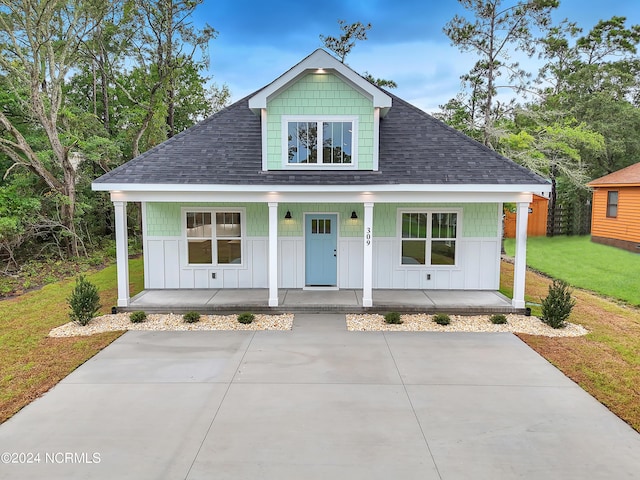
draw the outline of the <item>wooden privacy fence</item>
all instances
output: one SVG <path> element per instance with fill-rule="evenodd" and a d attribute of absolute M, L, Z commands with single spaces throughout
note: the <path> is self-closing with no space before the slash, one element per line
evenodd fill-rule
<path fill-rule="evenodd" d="M 547 234 L 548 203 L 548 199 L 542 196 L 534 195 L 533 200 L 529 205 L 529 215 L 527 229 L 527 236 L 543 236 Z M 505 238 L 515 238 L 516 228 L 516 212 L 505 211 L 504 224 L 504 234 Z"/>
<path fill-rule="evenodd" d="M 535 236 L 586 235 L 591 232 L 591 202 L 580 203 L 576 202 L 570 203 L 557 203 L 554 209 L 550 212 L 548 199 L 534 195 L 534 201 L 530 203 L 527 233 L 528 237 Z M 504 238 L 515 238 L 516 222 L 516 213 L 505 210 L 504 225 Z"/>
<path fill-rule="evenodd" d="M 591 202 L 582 204 L 578 203 L 572 203 L 556 204 L 555 211 L 549 213 L 549 219 L 547 229 L 547 236 L 572 235 L 586 235 L 590 233 L 591 229 Z"/>

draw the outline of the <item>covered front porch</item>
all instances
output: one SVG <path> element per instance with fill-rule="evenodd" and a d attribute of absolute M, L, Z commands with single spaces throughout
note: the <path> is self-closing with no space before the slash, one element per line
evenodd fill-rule
<path fill-rule="evenodd" d="M 313 194 L 298 192 L 197 192 L 161 193 L 112 191 L 111 196 L 114 204 L 118 266 L 118 306 L 123 310 L 151 310 L 158 308 L 164 311 L 211 310 L 265 309 L 269 311 L 325 311 L 335 309 L 342 311 L 405 311 L 483 313 L 525 311 L 524 286 L 528 205 L 531 193 L 493 192 L 486 188 L 476 192 L 320 192 Z M 451 265 L 414 265 L 399 256 L 405 238 L 401 220 L 419 207 L 419 211 L 444 209 L 455 212 L 455 254 Z M 233 209 L 240 220 L 240 231 L 249 233 L 235 241 L 241 245 L 238 261 L 197 265 L 188 260 L 189 235 L 185 215 L 192 211 L 207 211 L 212 223 L 218 208 Z M 305 264 L 305 259 L 314 258 L 305 242 L 309 235 L 307 220 L 318 215 L 332 217 L 338 242 L 331 247 L 329 256 L 337 261 L 337 273 L 331 282 L 309 282 L 304 275 L 318 266 Z M 129 297 L 127 216 L 126 209 L 129 200 L 142 202 L 145 261 L 145 292 L 133 298 Z M 518 211 L 513 299 L 498 296 L 502 203 L 515 200 Z M 170 232 L 150 230 L 146 212 L 154 205 L 156 213 L 167 214 L 156 223 Z M 336 292 L 315 292 L 305 287 L 334 287 Z M 425 235 L 409 243 L 431 244 Z M 209 247 L 220 244 L 207 239 Z M 461 227 L 464 216 L 467 229 Z"/>
<path fill-rule="evenodd" d="M 525 310 L 515 308 L 507 297 L 495 291 L 373 289 L 373 306 L 367 307 L 363 305 L 363 293 L 361 289 L 321 290 L 278 289 L 278 306 L 269 306 L 269 289 L 148 289 L 131 298 L 129 305 L 120 309 L 126 311 L 143 310 L 148 313 L 183 313 L 193 310 L 204 314 L 221 313 L 240 313 L 244 311 L 272 313 L 337 312 L 342 313 L 387 312 L 391 311 L 408 312 L 467 314 L 520 313 Z"/>

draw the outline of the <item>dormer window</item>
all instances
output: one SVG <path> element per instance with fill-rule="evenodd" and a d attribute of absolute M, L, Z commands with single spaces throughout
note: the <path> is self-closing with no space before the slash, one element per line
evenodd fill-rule
<path fill-rule="evenodd" d="M 283 164 L 288 167 L 317 168 L 354 168 L 357 162 L 357 133 L 358 117 L 336 116 L 295 116 L 282 116 L 282 131 L 285 137 L 283 141 Z"/>

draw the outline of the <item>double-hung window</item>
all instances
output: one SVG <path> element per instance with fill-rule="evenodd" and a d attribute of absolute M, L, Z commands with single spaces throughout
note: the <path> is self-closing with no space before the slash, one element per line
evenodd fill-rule
<path fill-rule="evenodd" d="M 187 263 L 191 265 L 215 265 L 242 264 L 242 245 L 243 241 L 242 212 L 236 211 L 191 211 L 185 210 L 187 251 Z"/>
<path fill-rule="evenodd" d="M 401 212 L 401 265 L 416 265 L 437 266 L 456 265 L 456 247 L 458 239 L 458 212 L 427 211 L 423 212 Z"/>
<path fill-rule="evenodd" d="M 618 205 L 618 191 L 607 191 L 607 203 L 606 216 L 614 218 L 617 217 Z"/>
<path fill-rule="evenodd" d="M 357 117 L 350 117 L 334 116 L 330 117 L 314 116 L 283 116 L 283 124 L 285 155 L 285 164 L 289 166 L 334 168 L 352 167 L 356 164 L 357 138 Z"/>

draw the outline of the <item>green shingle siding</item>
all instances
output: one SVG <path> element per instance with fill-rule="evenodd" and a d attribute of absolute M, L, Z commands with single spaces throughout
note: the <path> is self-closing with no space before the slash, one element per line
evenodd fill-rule
<path fill-rule="evenodd" d="M 355 115 L 359 116 L 358 127 L 358 170 L 373 170 L 373 105 L 371 101 L 352 88 L 337 76 L 329 74 L 308 74 L 302 78 L 268 102 L 267 109 L 268 118 L 267 123 L 268 170 L 278 170 L 283 168 L 281 120 L 282 115 Z"/>
<path fill-rule="evenodd" d="M 183 207 L 189 207 L 200 208 L 204 207 L 219 208 L 229 207 L 230 208 L 244 208 L 246 213 L 246 235 L 250 237 L 264 236 L 268 236 L 268 205 L 259 203 L 221 203 L 190 203 L 186 204 L 164 203 L 146 203 L 147 236 L 182 236 L 182 222 L 181 213 Z"/>
<path fill-rule="evenodd" d="M 498 234 L 498 208 L 496 203 L 469 204 L 445 203 L 433 204 L 407 203 L 405 204 L 375 204 L 374 209 L 374 237 L 396 237 L 397 233 L 397 210 L 403 208 L 412 209 L 421 208 L 435 210 L 442 208 L 462 208 L 462 226 L 463 224 L 462 236 L 467 238 L 474 237 L 496 237 Z"/>
<path fill-rule="evenodd" d="M 397 210 L 404 208 L 423 208 L 427 209 L 450 208 L 463 208 L 463 226 L 462 237 L 496 237 L 498 233 L 498 206 L 493 203 L 471 204 L 420 204 L 416 203 L 398 204 L 381 204 L 374 205 L 374 237 L 396 237 Z M 247 237 L 268 237 L 268 205 L 261 203 L 201 203 L 185 204 L 163 203 L 146 203 L 147 236 L 182 236 L 182 221 L 181 217 L 182 207 L 244 208 L 246 212 L 246 223 Z M 310 204 L 292 204 L 280 203 L 278 210 L 278 236 L 303 236 L 304 212 L 339 213 L 340 237 L 362 237 L 364 215 L 362 204 L 332 204 L 328 203 Z M 291 211 L 292 219 L 285 221 L 284 217 L 287 211 Z M 351 214 L 355 210 L 358 220 L 351 220 Z"/>

